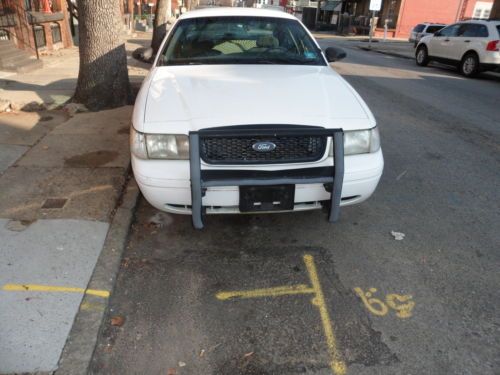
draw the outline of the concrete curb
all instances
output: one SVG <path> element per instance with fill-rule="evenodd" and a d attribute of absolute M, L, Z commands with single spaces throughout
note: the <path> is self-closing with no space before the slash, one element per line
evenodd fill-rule
<path fill-rule="evenodd" d="M 412 60 L 415 58 L 409 56 L 393 52 L 383 51 L 375 49 L 371 49 L 367 47 L 363 46 L 357 46 L 359 49 L 367 51 L 375 52 L 386 55 L 403 58 Z"/>
<path fill-rule="evenodd" d="M 88 372 L 100 329 L 103 322 L 109 299 L 91 295 L 85 294 L 82 301 L 59 361 L 59 368 L 53 373 L 57 375 L 76 374 L 80 375 Z M 138 200 L 139 190 L 135 181 L 132 177 L 128 182 L 120 203 L 114 215 L 102 250 L 87 288 L 90 289 L 112 291 L 114 286 L 128 238 L 128 234 Z"/>

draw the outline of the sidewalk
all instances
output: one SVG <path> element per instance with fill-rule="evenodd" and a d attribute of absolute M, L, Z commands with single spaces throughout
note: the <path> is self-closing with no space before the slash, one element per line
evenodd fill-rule
<path fill-rule="evenodd" d="M 43 68 L 28 73 L 18 74 L 0 71 L 0 100 L 9 100 L 15 110 L 35 108 L 42 104 L 49 109 L 57 108 L 71 98 L 75 90 L 78 76 L 79 62 L 78 47 L 53 51 L 48 55 L 42 57 Z M 133 51 L 137 48 L 150 43 L 151 34 L 137 33 L 135 37 L 128 37 L 125 44 L 127 55 L 130 80 L 133 88 L 137 88 L 141 83 L 150 66 L 135 60 L 131 56 Z"/>
<path fill-rule="evenodd" d="M 89 292 L 87 286 L 106 239 L 115 211 L 126 185 L 129 169 L 128 133 L 132 106 L 102 112 L 78 114 L 68 120 L 63 111 L 49 111 L 38 113 L 0 113 L 0 157 L 2 161 L 0 179 L 0 296 L 0 373 L 47 371 L 55 370 L 83 296 Z M 105 299 L 110 288 L 93 293 Z"/>
<path fill-rule="evenodd" d="M 0 114 L 0 373 L 51 373 L 57 370 L 57 374 L 85 373 L 114 281 L 139 192 L 130 174 L 129 133 L 132 105 L 111 110 L 91 113 L 78 113 L 72 118 L 66 111 L 55 109 L 32 112 L 13 111 Z M 78 72 L 78 51 L 75 47 L 44 58 L 44 68 L 29 74 L 0 74 L 0 99 L 8 99 L 16 110 L 25 106 L 56 108 L 73 96 Z M 138 87 L 150 66 L 129 58 L 129 75 L 133 86 Z M 139 37 L 127 40 L 127 55 L 140 45 L 147 44 L 148 40 Z"/>

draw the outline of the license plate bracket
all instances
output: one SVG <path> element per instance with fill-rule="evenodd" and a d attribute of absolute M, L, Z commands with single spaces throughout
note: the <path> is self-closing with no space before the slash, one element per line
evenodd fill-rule
<path fill-rule="evenodd" d="M 293 210 L 294 206 L 295 186 L 294 184 L 288 184 L 284 185 L 256 186 L 239 186 L 239 193 L 240 196 L 239 205 L 240 212 L 251 212 L 274 211 L 280 211 Z"/>

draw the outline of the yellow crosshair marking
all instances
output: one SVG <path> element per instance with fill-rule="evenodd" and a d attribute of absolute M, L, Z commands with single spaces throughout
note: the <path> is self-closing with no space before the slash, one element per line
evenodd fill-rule
<path fill-rule="evenodd" d="M 66 292 L 79 293 L 97 296 L 105 298 L 108 298 L 110 294 L 108 291 L 102 290 L 87 289 L 74 287 L 50 286 L 46 285 L 30 284 L 5 284 L 2 288 L 2 290 L 7 291 L 20 291 L 25 292 L 29 291 L 42 292 Z"/>
<path fill-rule="evenodd" d="M 329 354 L 331 360 L 330 365 L 332 372 L 336 375 L 344 375 L 346 372 L 346 366 L 338 352 L 336 341 L 333 328 L 315 265 L 313 255 L 306 254 L 303 258 L 312 287 L 302 284 L 291 286 L 283 286 L 243 291 L 236 291 L 220 292 L 216 294 L 216 298 L 220 300 L 228 300 L 234 298 L 239 298 L 244 299 L 248 298 L 273 297 L 288 295 L 308 294 L 312 294 L 315 296 L 311 299 L 311 303 L 317 307 L 320 314 Z"/>

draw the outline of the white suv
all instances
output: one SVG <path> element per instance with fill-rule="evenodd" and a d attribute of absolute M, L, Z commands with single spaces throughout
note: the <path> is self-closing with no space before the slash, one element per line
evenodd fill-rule
<path fill-rule="evenodd" d="M 496 70 L 500 68 L 500 21 L 492 21 L 473 20 L 456 23 L 446 27 L 432 35 L 423 37 L 418 44 L 416 50 L 416 63 L 421 66 L 425 66 L 432 60 L 452 65 L 456 65 L 464 76 L 473 77 L 482 71 L 491 70 Z"/>
<path fill-rule="evenodd" d="M 294 17 L 284 12 L 247 8 L 212 8 L 188 12 L 180 17 L 164 40 L 151 71 L 143 83 L 135 104 L 131 132 L 132 167 L 140 189 L 146 199 L 158 209 L 172 213 L 191 214 L 194 228 L 203 228 L 203 214 L 296 211 L 325 207 L 329 209 L 329 221 L 337 221 L 341 206 L 363 202 L 374 192 L 382 173 L 384 163 L 375 119 L 364 102 L 349 84 L 327 64 L 346 56 L 339 48 L 328 48 L 323 52 L 307 29 Z"/>

